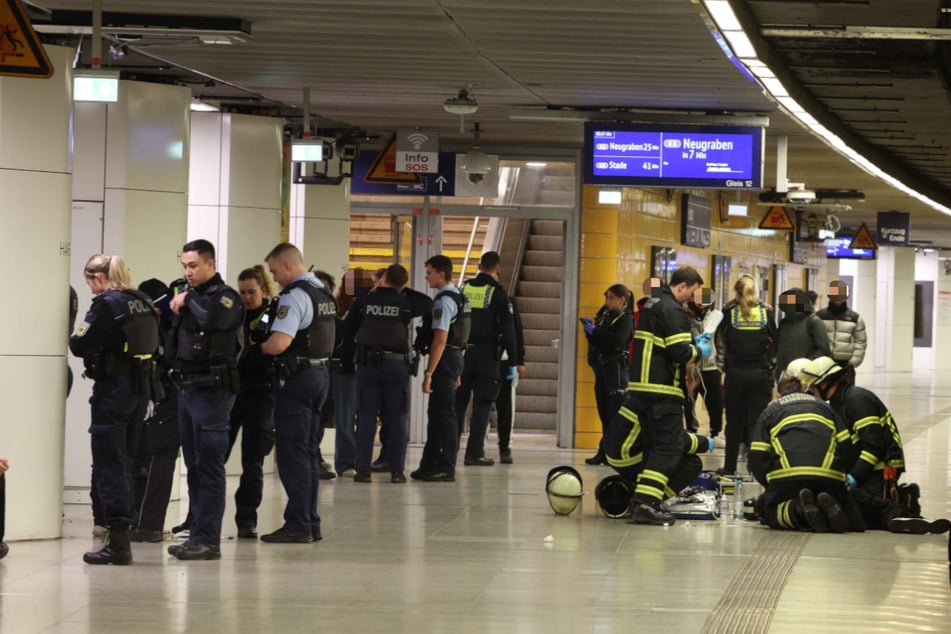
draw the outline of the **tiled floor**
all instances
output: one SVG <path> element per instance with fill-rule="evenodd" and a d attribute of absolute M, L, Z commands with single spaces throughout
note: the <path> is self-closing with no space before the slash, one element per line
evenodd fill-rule
<path fill-rule="evenodd" d="M 310 545 L 275 545 L 235 540 L 228 508 L 221 562 L 180 562 L 166 555 L 164 544 L 134 544 L 135 564 L 129 567 L 93 567 L 82 564 L 81 553 L 95 546 L 87 507 L 67 506 L 63 540 L 12 543 L 10 555 L 0 563 L 0 633 L 218 632 L 665 632 L 950 632 L 951 624 L 947 536 L 910 536 L 882 533 L 835 535 L 775 532 L 748 522 L 691 521 L 664 528 L 635 526 L 599 516 L 591 491 L 608 469 L 583 465 L 587 452 L 555 449 L 553 436 L 517 434 L 514 444 L 514 466 L 460 467 L 456 484 L 390 484 L 386 475 L 369 486 L 339 479 L 320 487 L 324 541 Z M 924 514 L 951 516 L 948 467 L 951 390 L 943 394 L 951 374 L 879 375 L 859 373 L 859 382 L 876 390 L 890 407 L 903 431 L 911 480 L 922 484 Z M 582 472 L 588 492 L 580 509 L 567 518 L 551 514 L 543 490 L 549 467 L 572 463 Z M 278 527 L 283 506 L 277 478 L 267 480 L 260 529 Z M 177 503 L 170 511 L 169 526 L 181 515 Z M 718 450 L 706 463 L 715 467 L 723 454 Z M 419 448 L 413 448 L 409 462 L 418 460 Z"/>

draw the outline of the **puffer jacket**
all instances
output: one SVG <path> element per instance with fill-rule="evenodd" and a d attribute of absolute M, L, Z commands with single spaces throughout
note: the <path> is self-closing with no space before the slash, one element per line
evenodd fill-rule
<path fill-rule="evenodd" d="M 863 362 L 867 347 L 867 336 L 864 321 L 858 313 L 845 306 L 843 311 L 837 311 L 830 307 L 820 310 L 817 314 L 824 324 L 827 332 L 833 359 L 841 363 L 847 363 L 853 367 L 857 367 Z"/>

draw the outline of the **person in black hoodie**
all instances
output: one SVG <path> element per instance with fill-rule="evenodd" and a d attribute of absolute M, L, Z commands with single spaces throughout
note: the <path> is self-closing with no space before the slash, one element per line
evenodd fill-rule
<path fill-rule="evenodd" d="M 780 294 L 779 308 L 784 314 L 778 328 L 774 369 L 774 380 L 778 382 L 781 374 L 791 361 L 798 358 L 814 359 L 823 356 L 831 356 L 830 347 L 825 325 L 815 313 L 807 292 L 800 288 L 792 288 Z"/>
<path fill-rule="evenodd" d="M 241 446 L 242 473 L 235 495 L 236 510 L 235 517 L 239 538 L 256 539 L 257 509 L 263 496 L 263 461 L 273 448 L 275 436 L 274 425 L 275 387 L 272 359 L 261 352 L 260 343 L 266 338 L 270 301 L 275 295 L 273 284 L 264 266 L 259 264 L 241 271 L 238 277 L 238 291 L 245 309 L 245 317 L 243 326 L 244 342 L 237 364 L 241 386 L 230 415 L 228 459 L 236 441 L 238 432 L 242 431 Z"/>
<path fill-rule="evenodd" d="M 589 343 L 588 362 L 595 375 L 595 397 L 602 430 L 597 453 L 584 461 L 590 465 L 607 464 L 603 443 L 608 427 L 624 401 L 629 376 L 628 353 L 634 329 L 632 293 L 623 284 L 614 284 L 605 291 L 605 303 L 598 311 L 595 318 L 582 318 L 583 327 Z"/>

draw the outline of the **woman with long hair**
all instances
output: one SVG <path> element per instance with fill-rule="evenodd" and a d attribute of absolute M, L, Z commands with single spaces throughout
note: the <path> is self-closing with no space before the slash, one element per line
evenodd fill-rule
<path fill-rule="evenodd" d="M 594 372 L 595 380 L 595 396 L 602 429 L 602 441 L 612 419 L 621 407 L 627 389 L 629 361 L 628 353 L 634 327 L 632 294 L 624 284 L 614 284 L 604 292 L 605 302 L 594 319 L 583 318 L 584 329 L 589 343 L 588 361 Z M 591 465 L 608 464 L 600 440 L 598 450 L 593 457 L 586 459 L 586 463 Z"/>
<path fill-rule="evenodd" d="M 158 316 L 148 296 L 132 288 L 129 271 L 121 257 L 98 254 L 91 257 L 84 267 L 85 280 L 94 296 L 90 309 L 70 340 L 70 350 L 84 361 L 86 377 L 94 379 L 90 427 L 94 490 L 109 533 L 104 547 L 98 551 L 85 553 L 83 559 L 88 564 L 128 565 L 132 563 L 130 533 L 135 517 L 131 469 L 149 398 L 153 367 L 152 356 L 157 351 L 159 341 Z"/>
<path fill-rule="evenodd" d="M 724 307 L 724 318 L 716 334 L 717 365 L 724 374 L 724 396 L 726 416 L 726 448 L 722 474 L 736 474 L 740 444 L 749 444 L 753 428 L 760 414 L 770 402 L 773 387 L 772 370 L 777 331 L 773 309 L 758 298 L 753 278 L 743 274 L 734 285 L 735 298 Z"/>

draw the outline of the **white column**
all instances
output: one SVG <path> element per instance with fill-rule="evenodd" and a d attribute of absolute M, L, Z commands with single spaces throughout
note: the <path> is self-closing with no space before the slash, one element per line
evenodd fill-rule
<path fill-rule="evenodd" d="M 70 166 L 71 70 L 72 49 L 47 45 L 46 49 L 55 73 L 48 79 L 0 77 L 0 250 L 9 266 L 16 304 L 5 311 L 0 336 L 0 400 L 5 408 L 0 420 L 0 453 L 10 460 L 11 468 L 6 477 L 6 540 L 60 537 L 61 533 L 65 395 L 70 237 Z"/>
<path fill-rule="evenodd" d="M 264 261 L 265 254 L 281 240 L 282 123 L 280 119 L 248 115 L 196 112 L 191 117 L 192 134 L 188 210 L 188 240 L 203 238 L 211 241 L 216 247 L 217 269 L 228 283 L 236 287 L 238 274 L 244 269 Z"/>
<path fill-rule="evenodd" d="M 871 260 L 861 260 L 856 262 L 854 282 L 854 286 L 850 300 L 850 307 L 860 314 L 865 324 L 868 344 L 865 359 L 857 372 L 872 372 L 875 366 L 875 348 L 877 325 L 877 261 Z"/>
<path fill-rule="evenodd" d="M 951 262 L 940 260 L 938 266 L 935 288 L 935 321 L 934 338 L 935 370 L 951 370 Z"/>
<path fill-rule="evenodd" d="M 915 253 L 913 249 L 896 247 L 879 247 L 878 252 L 877 268 L 876 329 L 874 344 L 875 367 L 895 372 L 911 372 L 913 357 L 912 351 L 913 343 Z"/>
<path fill-rule="evenodd" d="M 90 304 L 91 295 L 84 282 L 82 268 L 91 255 L 99 252 L 121 255 L 128 265 L 135 285 L 153 276 L 167 283 L 181 275 L 179 253 L 186 236 L 190 91 L 183 87 L 120 80 L 118 102 L 109 104 L 75 103 L 73 203 L 71 282 L 80 298 L 80 320 Z M 65 457 L 65 501 L 75 503 L 89 503 L 91 455 L 89 445 L 89 398 L 92 382 L 81 378 L 82 364 L 78 359 L 70 358 L 76 379 L 67 406 L 67 449 Z"/>
<path fill-rule="evenodd" d="M 303 185 L 295 184 L 291 186 L 289 241 L 300 248 L 307 264 L 332 274 L 339 282 L 349 265 L 349 180 L 337 185 Z"/>

